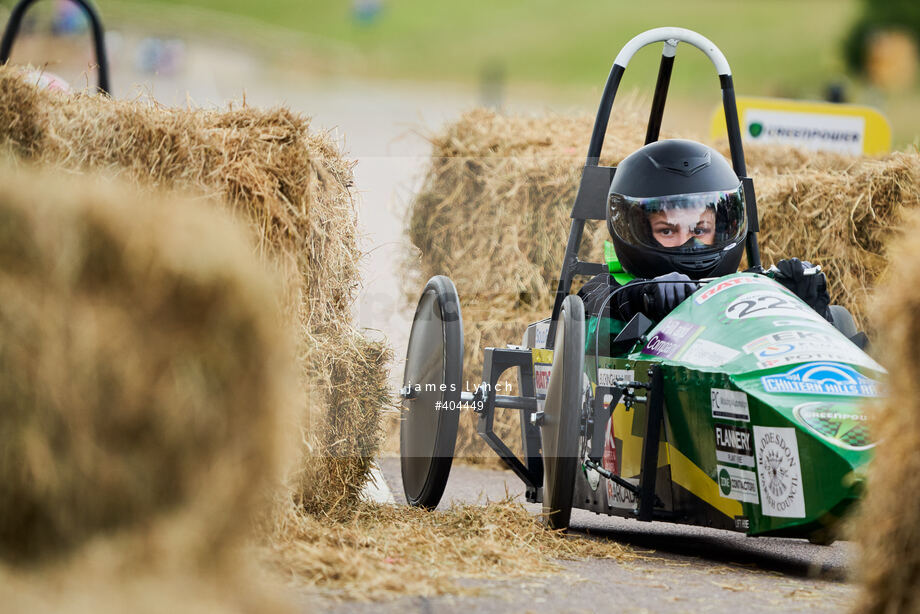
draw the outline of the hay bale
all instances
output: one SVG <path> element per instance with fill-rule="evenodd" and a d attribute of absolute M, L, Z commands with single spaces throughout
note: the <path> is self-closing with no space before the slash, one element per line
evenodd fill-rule
<path fill-rule="evenodd" d="M 340 599 L 367 600 L 391 599 L 403 595 L 429 596 L 480 592 L 462 580 L 472 578 L 487 579 L 508 578 L 521 580 L 560 572 L 558 561 L 605 557 L 625 564 L 638 558 L 632 549 L 610 540 L 570 535 L 550 530 L 524 506 L 509 499 L 488 504 L 458 504 L 445 511 L 431 511 L 403 506 L 365 504 L 333 522 L 329 518 L 303 517 L 293 519 L 286 529 L 292 536 L 275 546 L 275 553 L 285 572 L 298 578 L 322 595 Z"/>
<path fill-rule="evenodd" d="M 920 252 L 920 215 L 912 211 L 904 233 L 889 251 L 892 263 L 890 281 L 875 293 L 873 319 L 881 334 L 881 346 L 886 350 L 878 358 L 889 371 L 887 399 L 874 412 L 875 439 L 879 442 L 869 471 L 868 492 L 856 521 L 853 534 L 861 549 L 858 571 L 862 586 L 860 600 L 854 612 L 920 612 L 920 522 L 915 512 L 920 506 L 920 393 L 920 346 L 917 342 L 920 334 L 920 272 L 916 265 Z"/>
<path fill-rule="evenodd" d="M 827 274 L 832 301 L 846 306 L 860 323 L 869 326 L 868 299 L 879 280 L 885 276 L 890 258 L 886 253 L 886 245 L 893 235 L 898 234 L 905 210 L 920 209 L 920 155 L 916 151 L 895 153 L 880 159 L 854 158 L 846 169 L 814 169 L 796 170 L 759 177 L 755 174 L 761 218 L 760 239 L 764 261 L 768 263 L 794 255 L 822 265 Z"/>
<path fill-rule="evenodd" d="M 278 485 L 284 450 L 285 411 L 295 402 L 291 350 L 280 327 L 277 301 L 280 285 L 251 255 L 251 244 L 240 228 L 214 211 L 187 203 L 153 199 L 123 187 L 59 178 L 56 173 L 0 169 L 0 340 L 0 558 L 16 566 L 59 560 L 101 536 L 132 534 L 131 548 L 119 551 L 125 560 L 166 559 L 185 562 L 186 569 L 211 569 L 230 558 L 253 533 L 254 518 L 265 509 L 268 486 Z"/>
<path fill-rule="evenodd" d="M 217 198 L 247 224 L 258 241 L 257 252 L 281 272 L 285 287 L 283 309 L 295 325 L 303 379 L 313 388 L 313 400 L 328 408 L 318 424 L 304 424 L 304 463 L 291 484 L 305 484 L 304 476 L 314 472 L 319 459 L 335 456 L 336 461 L 320 463 L 336 471 L 319 477 L 320 483 L 329 485 L 335 501 L 353 502 L 365 479 L 381 435 L 376 409 L 391 403 L 388 393 L 375 383 L 385 376 L 388 353 L 380 346 L 357 338 L 351 308 L 359 286 L 357 221 L 353 200 L 353 163 L 343 157 L 328 134 L 310 131 L 309 119 L 283 108 L 264 111 L 248 108 L 220 112 L 197 109 L 172 109 L 134 101 L 118 101 L 87 95 L 62 95 L 38 90 L 9 68 L 0 67 L 0 146 L 22 158 L 71 170 L 111 172 L 147 188 L 166 187 Z M 323 442 L 338 441 L 330 432 L 356 443 L 345 450 L 328 450 Z M 332 481 L 346 474 L 355 482 L 341 485 Z M 354 415 L 340 416 L 336 412 L 358 410 Z M 344 490 L 351 494 L 343 501 L 338 493 Z M 375 391 L 373 399 L 363 392 L 369 388 Z M 339 473 L 340 464 L 350 465 Z"/>
<path fill-rule="evenodd" d="M 457 286 L 464 315 L 465 349 L 465 379 L 475 386 L 481 379 L 481 347 L 518 342 L 527 323 L 549 315 L 570 223 L 569 213 L 576 194 L 593 121 L 593 117 L 514 117 L 478 109 L 466 114 L 432 139 L 432 161 L 421 190 L 409 208 L 408 236 L 417 250 L 408 261 L 407 299 L 413 304 L 424 281 L 436 273 L 451 276 Z M 865 298 L 883 271 L 882 240 L 898 222 L 901 210 L 920 206 L 920 156 L 916 152 L 894 154 L 880 160 L 801 151 L 791 147 L 747 147 L 747 171 L 755 178 L 761 222 L 761 242 L 765 265 L 793 255 L 823 265 L 828 274 L 832 299 L 848 307 L 860 321 L 865 313 Z M 614 164 L 643 144 L 646 115 L 634 100 L 615 112 L 606 140 L 602 164 Z M 603 223 L 587 224 L 580 258 L 599 261 L 607 231 Z M 458 456 L 493 456 L 468 425 L 461 433 Z M 517 418 L 497 416 L 496 430 L 517 442 Z"/>

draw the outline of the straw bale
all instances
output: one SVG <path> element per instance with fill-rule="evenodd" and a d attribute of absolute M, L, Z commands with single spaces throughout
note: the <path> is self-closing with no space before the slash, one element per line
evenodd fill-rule
<path fill-rule="evenodd" d="M 224 111 L 167 108 L 139 101 L 121 101 L 83 94 L 65 95 L 38 90 L 10 68 L 0 68 L 0 147 L 22 158 L 72 171 L 101 171 L 125 177 L 145 188 L 165 187 L 218 199 L 247 224 L 258 241 L 256 252 L 280 272 L 284 282 L 283 311 L 294 323 L 303 380 L 312 387 L 311 402 L 327 409 L 315 422 L 303 425 L 303 466 L 291 484 L 304 484 L 304 475 L 313 474 L 318 463 L 331 469 L 343 464 L 350 467 L 319 476 L 320 483 L 329 485 L 335 501 L 351 504 L 366 478 L 369 462 L 379 445 L 377 409 L 391 403 L 390 395 L 377 382 L 384 376 L 388 354 L 378 345 L 357 338 L 351 308 L 359 286 L 357 220 L 354 208 L 353 163 L 343 157 L 328 133 L 310 131 L 309 119 L 283 108 L 259 110 L 246 107 Z M 356 444 L 346 449 L 326 449 L 332 431 Z M 348 484 L 332 483 L 343 476 L 355 481 Z M 356 415 L 340 416 L 335 412 L 355 410 Z M 317 463 L 332 454 L 337 460 Z"/>
<path fill-rule="evenodd" d="M 468 578 L 516 578 L 550 574 L 559 570 L 558 559 L 610 558 L 623 562 L 637 558 L 631 549 L 609 540 L 599 540 L 550 530 L 523 506 L 510 500 L 486 504 L 456 505 L 445 511 L 430 511 L 407 507 L 365 504 L 332 518 L 305 516 L 291 518 L 285 529 L 291 538 L 277 541 L 272 552 L 285 572 L 292 574 L 300 586 L 305 586 L 326 597 L 360 600 L 377 600 L 407 594 L 428 596 L 474 592 L 456 581 Z"/>
<path fill-rule="evenodd" d="M 897 238 L 890 250 L 891 265 L 890 278 L 875 292 L 873 319 L 881 335 L 879 359 L 889 372 L 887 397 L 874 413 L 875 440 L 880 441 L 869 469 L 868 491 L 855 524 L 853 534 L 861 549 L 858 571 L 862 586 L 861 596 L 855 611 L 876 613 L 889 612 L 920 612 L 920 524 L 916 512 L 920 505 L 920 403 L 920 320 L 920 270 L 916 265 L 920 252 L 920 214 L 912 211 L 907 217 L 903 235 Z"/>
<path fill-rule="evenodd" d="M 297 402 L 291 348 L 279 323 L 277 279 L 252 258 L 252 244 L 240 228 L 218 212 L 190 203 L 145 196 L 135 190 L 21 168 L 0 170 L 0 333 L 0 557 L 16 567 L 60 560 L 98 537 L 131 534 L 131 549 L 119 550 L 122 565 L 167 558 L 194 570 L 220 567 L 253 533 L 254 519 L 266 508 L 270 488 L 279 486 L 285 456 L 290 407 Z"/>
<path fill-rule="evenodd" d="M 407 234 L 416 251 L 408 256 L 406 296 L 413 303 L 426 279 L 435 274 L 449 275 L 457 286 L 464 317 L 465 347 L 465 379 L 474 387 L 481 379 L 481 348 L 519 342 L 526 324 L 549 315 L 570 224 L 569 213 L 576 194 L 593 121 L 593 117 L 526 117 L 501 115 L 487 110 L 473 110 L 432 138 L 432 160 L 422 188 L 410 206 Z M 821 264 L 827 271 L 832 299 L 851 310 L 859 322 L 864 321 L 866 296 L 885 269 L 883 241 L 898 224 L 901 210 L 920 206 L 920 156 L 915 150 L 878 159 L 810 152 L 788 147 L 762 146 L 746 148 L 747 172 L 754 177 L 761 220 L 761 245 L 765 266 L 785 257 L 797 257 Z M 615 164 L 644 143 L 645 115 L 636 99 L 614 109 L 601 164 Z M 601 260 L 607 231 L 604 223 L 588 223 L 579 257 L 593 261 Z M 493 456 L 471 427 L 475 420 L 463 421 L 457 452 L 458 457 Z M 517 419 L 498 415 L 495 429 L 517 441 Z M 715 145 L 727 154 L 725 142 Z"/>

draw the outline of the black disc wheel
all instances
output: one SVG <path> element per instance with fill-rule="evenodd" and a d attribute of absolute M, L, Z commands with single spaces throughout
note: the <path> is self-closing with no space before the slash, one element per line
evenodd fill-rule
<path fill-rule="evenodd" d="M 585 319 L 583 301 L 575 295 L 569 295 L 563 302 L 555 334 L 553 358 L 545 403 L 542 430 L 544 475 L 543 513 L 548 526 L 555 529 L 565 529 L 569 526 L 578 461 L 578 448 L 580 407 L 583 391 L 585 332 Z"/>
<path fill-rule="evenodd" d="M 440 500 L 447 482 L 453 456 L 459 420 L 463 353 L 463 333 L 459 299 L 453 282 L 445 276 L 435 276 L 429 280 L 418 303 L 409 338 L 403 384 L 401 394 L 406 411 L 400 429 L 401 474 L 406 498 L 411 506 L 435 508 Z"/>

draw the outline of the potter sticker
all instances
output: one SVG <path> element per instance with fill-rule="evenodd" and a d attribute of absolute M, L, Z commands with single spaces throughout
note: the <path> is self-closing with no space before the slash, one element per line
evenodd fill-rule
<path fill-rule="evenodd" d="M 757 364 L 759 368 L 768 368 L 796 363 L 820 361 L 836 361 L 859 365 L 879 371 L 884 371 L 881 366 L 852 343 L 834 330 L 786 330 L 765 335 L 746 344 L 742 348 L 746 354 L 751 354 L 758 360 Z"/>
<path fill-rule="evenodd" d="M 790 518 L 802 518 L 806 516 L 804 494 L 795 428 L 775 428 L 754 425 L 754 442 L 759 482 L 759 489 L 763 515 Z"/>

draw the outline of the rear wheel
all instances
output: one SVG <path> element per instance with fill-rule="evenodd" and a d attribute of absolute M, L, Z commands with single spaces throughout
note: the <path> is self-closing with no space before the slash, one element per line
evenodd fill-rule
<path fill-rule="evenodd" d="M 435 508 L 443 495 L 451 467 L 458 427 L 463 355 L 463 332 L 459 300 L 453 282 L 445 276 L 434 276 L 427 284 L 419 301 L 412 326 L 407 351 L 402 394 L 407 411 L 401 423 L 400 436 L 401 472 L 405 496 L 411 506 Z"/>
<path fill-rule="evenodd" d="M 585 333 L 584 307 L 581 299 L 575 295 L 569 295 L 563 302 L 555 334 L 553 360 L 544 408 L 542 432 L 544 467 L 544 485 L 543 510 L 547 526 L 556 529 L 564 529 L 569 526 L 578 461 L 578 449 L 580 406 L 583 390 Z"/>

